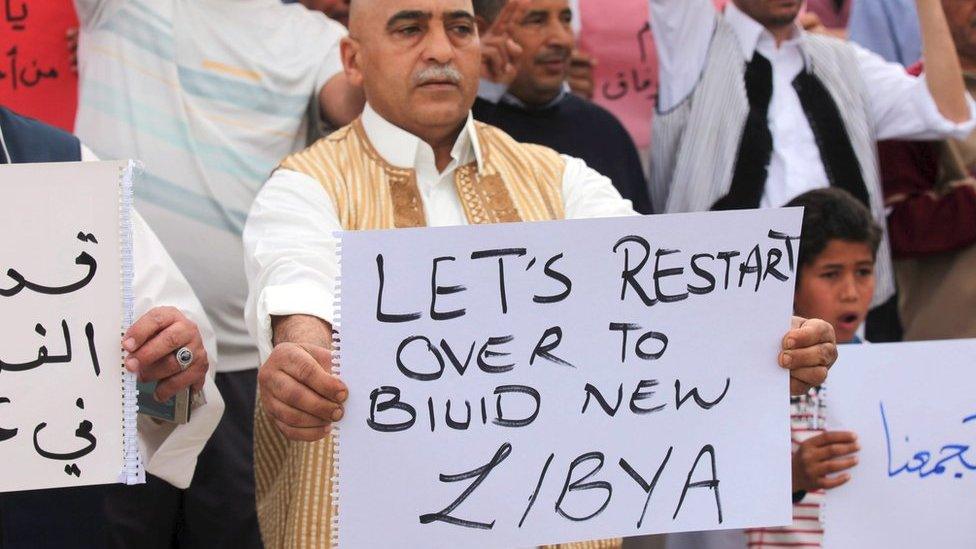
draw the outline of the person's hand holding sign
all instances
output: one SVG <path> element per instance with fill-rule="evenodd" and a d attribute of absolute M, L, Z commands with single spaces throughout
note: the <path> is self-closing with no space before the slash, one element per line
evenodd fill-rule
<path fill-rule="evenodd" d="M 209 361 L 198 326 L 175 307 L 157 307 L 146 313 L 129 328 L 123 337 L 122 346 L 128 353 L 125 363 L 126 369 L 136 374 L 139 380 L 145 382 L 158 382 L 154 396 L 160 402 L 166 401 L 187 387 L 192 387 L 194 391 L 202 391 L 209 366 Z"/>
<path fill-rule="evenodd" d="M 856 434 L 842 431 L 832 431 L 820 434 L 804 441 L 793 455 L 792 474 L 794 492 L 836 488 L 850 480 L 850 473 L 836 474 L 852 468 L 859 462 L 854 454 L 860 450 Z"/>
<path fill-rule="evenodd" d="M 511 26 L 518 23 L 524 15 L 527 4 L 526 0 L 513 0 L 506 3 L 493 24 L 481 34 L 480 38 L 482 54 L 482 78 L 489 81 L 505 85 L 510 85 L 517 75 L 518 70 L 516 64 L 522 52 L 522 48 L 512 39 L 509 30 Z"/>
<path fill-rule="evenodd" d="M 325 438 L 331 430 L 332 423 L 340 420 L 344 414 L 343 404 L 349 395 L 344 383 L 332 374 L 332 330 L 325 322 L 316 318 L 302 315 L 294 315 L 286 317 L 274 317 L 273 324 L 275 346 L 268 359 L 259 370 L 260 403 L 282 434 L 290 440 L 311 442 Z"/>
<path fill-rule="evenodd" d="M 790 370 L 790 392 L 794 395 L 805 394 L 810 388 L 821 385 L 826 379 L 829 369 L 837 359 L 837 349 L 834 329 L 828 322 L 818 319 L 803 319 L 795 316 L 792 321 L 792 328 L 782 340 L 782 351 L 779 357 L 779 364 L 784 368 Z"/>

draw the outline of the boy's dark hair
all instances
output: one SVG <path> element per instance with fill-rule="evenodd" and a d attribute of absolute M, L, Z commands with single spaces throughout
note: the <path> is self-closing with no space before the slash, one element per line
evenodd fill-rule
<path fill-rule="evenodd" d="M 500 12 L 507 2 L 507 0 L 473 0 L 474 14 L 483 18 L 489 25 L 492 24 Z"/>
<path fill-rule="evenodd" d="M 802 267 L 812 263 L 826 248 L 833 239 L 867 244 L 875 258 L 882 238 L 882 229 L 873 219 L 868 208 L 846 191 L 838 188 L 824 188 L 807 192 L 791 200 L 785 207 L 805 207 L 797 269 L 798 274 Z"/>

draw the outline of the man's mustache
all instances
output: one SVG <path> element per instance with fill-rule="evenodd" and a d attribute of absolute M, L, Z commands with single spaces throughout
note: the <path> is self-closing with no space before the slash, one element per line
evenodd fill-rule
<path fill-rule="evenodd" d="M 434 66 L 425 68 L 417 72 L 413 76 L 414 85 L 420 86 L 434 82 L 441 83 L 446 82 L 457 85 L 461 83 L 463 77 L 459 70 L 450 65 Z"/>
<path fill-rule="evenodd" d="M 536 56 L 534 60 L 538 63 L 563 62 L 567 61 L 570 57 L 571 53 L 568 49 L 558 48 L 560 49 L 552 49 Z"/>

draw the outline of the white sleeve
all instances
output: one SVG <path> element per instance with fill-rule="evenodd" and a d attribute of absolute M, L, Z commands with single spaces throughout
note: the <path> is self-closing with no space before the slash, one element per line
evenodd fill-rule
<path fill-rule="evenodd" d="M 83 28 L 94 28 L 102 24 L 121 9 L 127 0 L 74 0 L 77 15 L 80 23 Z"/>
<path fill-rule="evenodd" d="M 81 161 L 86 162 L 98 161 L 100 160 L 95 154 L 92 150 L 83 144 L 81 144 Z"/>
<path fill-rule="evenodd" d="M 634 210 L 630 201 L 623 198 L 608 178 L 589 168 L 583 160 L 563 155 L 566 162 L 563 179 L 563 200 L 566 219 L 573 219 L 615 217 L 638 215 Z"/>
<path fill-rule="evenodd" d="M 716 12 L 711 0 L 650 0 L 650 20 L 659 62 L 659 82 L 658 111 L 668 112 L 681 103 L 692 93 L 704 69 L 708 51 L 716 25 Z"/>
<path fill-rule="evenodd" d="M 192 410 L 190 422 L 183 425 L 161 422 L 140 414 L 137 421 L 140 449 L 147 471 L 181 489 L 187 488 L 191 483 L 198 456 L 214 431 L 223 413 L 224 402 L 214 382 L 218 357 L 214 330 L 198 299 L 158 238 L 138 212 L 132 211 L 134 264 L 133 291 L 133 315 L 136 320 L 153 308 L 159 306 L 172 306 L 180 310 L 197 325 L 208 356 L 209 368 L 202 393 L 204 404 Z M 86 162 L 99 161 L 98 157 L 86 146 L 81 144 L 81 160 Z"/>
<path fill-rule="evenodd" d="M 942 116 L 931 95 L 924 77 L 916 78 L 908 74 L 900 64 L 888 62 L 878 55 L 851 42 L 867 90 L 870 111 L 878 140 L 898 139 L 903 140 L 940 140 L 948 138 L 965 139 L 976 127 L 976 105 L 967 93 L 967 100 L 970 110 L 970 119 L 963 123 L 953 123 Z"/>
<path fill-rule="evenodd" d="M 224 409 L 224 403 L 213 380 L 218 360 L 215 333 L 197 297 L 161 243 L 138 212 L 133 212 L 133 243 L 135 272 L 133 284 L 134 304 L 134 318 L 139 318 L 154 307 L 171 306 L 178 309 L 198 326 L 209 361 L 209 368 L 203 391 L 204 404 L 192 410 L 190 423 L 182 425 L 160 422 L 140 415 L 137 423 L 142 453 L 147 471 L 179 488 L 185 488 L 190 485 L 199 453 L 216 428 Z"/>
<path fill-rule="evenodd" d="M 337 240 L 334 233 L 342 229 L 333 202 L 319 183 L 309 176 L 289 170 L 279 169 L 273 173 L 254 201 L 244 230 L 245 266 L 249 288 L 245 317 L 250 334 L 256 339 L 263 364 L 272 350 L 271 317 L 304 314 L 332 322 L 336 281 L 339 275 L 339 267 L 336 257 Z"/>

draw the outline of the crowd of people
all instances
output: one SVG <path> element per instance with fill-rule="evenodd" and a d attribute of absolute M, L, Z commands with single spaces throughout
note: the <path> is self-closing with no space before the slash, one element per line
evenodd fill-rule
<path fill-rule="evenodd" d="M 626 543 L 695 547 L 820 547 L 819 505 L 825 491 L 847 482 L 858 448 L 856 433 L 823 431 L 821 386 L 841 344 L 976 337 L 976 102 L 976 0 L 299 0 L 74 0 L 81 26 L 68 39 L 76 47 L 80 87 L 74 136 L 0 106 L 1 163 L 138 158 L 146 167 L 136 193 L 136 322 L 123 338 L 128 369 L 158 384 L 161 400 L 188 386 L 205 396 L 187 426 L 138 420 L 148 483 L 137 487 L 95 487 L 0 495 L 0 547 L 325 547 L 330 542 L 332 425 L 342 420 L 349 390 L 331 371 L 335 287 L 338 275 L 334 231 L 456 225 L 791 206 L 806 207 L 792 329 L 785 335 L 778 365 L 790 370 L 794 435 L 793 476 L 794 524 L 786 528 L 685 535 Z M 646 3 L 658 63 L 651 149 L 642 152 L 616 115 L 591 101 L 597 59 L 580 50 L 579 3 L 599 1 L 603 11 L 628 2 Z M 191 368 L 180 367 L 171 354 L 183 346 L 194 350 Z M 576 547 L 617 547 L 621 540 L 603 540 Z"/>

